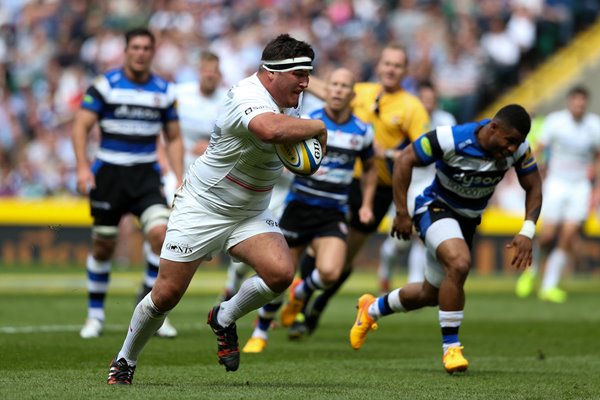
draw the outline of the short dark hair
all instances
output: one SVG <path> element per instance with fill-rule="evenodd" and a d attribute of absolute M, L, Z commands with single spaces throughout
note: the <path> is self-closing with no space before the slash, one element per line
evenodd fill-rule
<path fill-rule="evenodd" d="M 314 51 L 308 43 L 295 39 L 288 34 L 281 34 L 267 44 L 264 49 L 262 55 L 262 60 L 266 61 L 281 60 L 285 59 L 305 56 L 313 60 L 315 55 Z"/>
<path fill-rule="evenodd" d="M 568 93 L 568 97 L 571 97 L 575 95 L 581 95 L 587 98 L 589 98 L 590 94 L 587 88 L 581 85 L 576 85 L 570 89 Z"/>
<path fill-rule="evenodd" d="M 154 46 L 155 42 L 155 37 L 153 33 L 148 29 L 144 27 L 138 27 L 127 31 L 125 34 L 125 41 L 126 47 L 128 46 L 130 42 L 134 37 L 143 36 L 149 37 L 153 46 Z"/>
<path fill-rule="evenodd" d="M 521 105 L 515 104 L 512 104 L 505 106 L 498 111 L 494 117 L 494 120 L 498 120 L 515 129 L 520 132 L 523 136 L 527 136 L 530 130 L 531 126 L 531 118 L 528 112 Z"/>

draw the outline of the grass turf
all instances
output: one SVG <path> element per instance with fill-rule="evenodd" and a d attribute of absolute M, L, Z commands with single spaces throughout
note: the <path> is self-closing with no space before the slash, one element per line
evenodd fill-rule
<path fill-rule="evenodd" d="M 0 274 L 0 399 L 42 398 L 53 399 L 155 398 L 260 399 L 296 398 L 353 399 L 399 398 L 411 399 L 600 399 L 600 348 L 597 344 L 600 333 L 600 310 L 597 306 L 600 283 L 596 280 L 569 281 L 570 299 L 565 305 L 545 304 L 534 298 L 517 300 L 512 293 L 513 279 L 470 277 L 467 292 L 467 306 L 460 336 L 471 365 L 465 374 L 448 375 L 442 370 L 440 336 L 436 309 L 426 309 L 404 315 L 395 315 L 381 319 L 379 331 L 371 332 L 361 351 L 353 351 L 348 344 L 348 332 L 355 316 L 355 303 L 358 295 L 376 287 L 374 273 L 360 273 L 353 276 L 339 296 L 333 299 L 319 328 L 313 336 L 299 342 L 288 342 L 284 328 L 272 331 L 267 349 L 262 354 L 242 355 L 240 370 L 229 374 L 217 363 L 215 338 L 205 323 L 206 314 L 213 303 L 224 279 L 223 272 L 202 273 L 170 317 L 180 332 L 175 340 L 153 338 L 143 351 L 132 387 L 109 387 L 105 382 L 109 361 L 121 346 L 133 306 L 135 288 L 140 277 L 138 273 L 116 272 L 107 301 L 107 330 L 98 340 L 80 340 L 78 332 L 85 314 L 86 302 L 82 273 L 38 273 Z M 241 346 L 250 335 L 254 317 L 254 312 L 237 322 Z"/>

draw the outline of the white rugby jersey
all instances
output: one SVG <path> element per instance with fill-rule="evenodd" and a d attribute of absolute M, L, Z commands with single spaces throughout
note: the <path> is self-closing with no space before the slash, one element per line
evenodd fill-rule
<path fill-rule="evenodd" d="M 546 118 L 542 127 L 539 143 L 549 150 L 548 172 L 547 176 L 571 182 L 583 180 L 588 180 L 588 173 L 594 161 L 595 155 L 600 149 L 600 116 L 586 112 L 581 121 L 576 121 L 567 109 L 551 113 Z"/>
<path fill-rule="evenodd" d="M 166 123 L 178 119 L 175 104 L 175 92 L 173 86 L 167 81 L 155 75 L 151 75 L 147 82 L 141 84 L 129 80 L 122 69 L 117 69 L 106 73 L 97 77 L 88 89 L 81 102 L 81 107 L 97 113 L 101 132 L 101 139 L 99 149 L 96 157 L 98 161 L 127 166 L 131 165 L 156 162 L 157 137 Z"/>
<path fill-rule="evenodd" d="M 188 172 L 186 178 L 187 183 L 207 207 L 213 208 L 218 213 L 235 216 L 248 216 L 257 215 L 268 207 L 272 189 L 282 172 L 283 165 L 276 154 L 273 144 L 263 142 L 247 129 L 250 122 L 255 116 L 268 112 L 280 113 L 299 118 L 301 114 L 300 108 L 280 108 L 259 80 L 256 74 L 244 79 L 229 90 L 213 131 L 207 151 L 194 162 Z"/>
<path fill-rule="evenodd" d="M 200 91 L 200 85 L 199 81 L 181 83 L 176 85 L 177 106 L 177 110 L 180 120 L 180 127 L 185 150 L 185 163 L 186 169 L 193 163 L 197 156 L 192 152 L 197 141 L 201 139 L 209 139 L 213 130 L 216 119 L 227 94 L 227 90 L 221 87 L 217 88 L 213 94 L 209 96 L 203 95 Z"/>

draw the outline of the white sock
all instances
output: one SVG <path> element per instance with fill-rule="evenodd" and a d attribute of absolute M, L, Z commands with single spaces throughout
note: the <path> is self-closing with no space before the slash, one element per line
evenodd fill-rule
<path fill-rule="evenodd" d="M 104 301 L 107 293 L 110 280 L 110 274 L 112 266 L 112 261 L 98 261 L 90 254 L 89 254 L 86 261 L 87 279 L 87 287 L 88 293 L 101 294 L 101 298 L 94 300 L 88 299 L 88 311 L 87 318 L 92 319 L 105 320 Z"/>
<path fill-rule="evenodd" d="M 280 294 L 273 292 L 259 276 L 256 275 L 249 278 L 243 282 L 237 294 L 228 301 L 221 303 L 217 317 L 217 321 L 220 326 L 227 327 L 249 312 L 255 310 L 268 303 Z"/>
<path fill-rule="evenodd" d="M 445 311 L 439 310 L 438 315 L 439 321 L 441 328 L 448 327 L 460 327 L 461 324 L 464 317 L 464 310 L 456 311 Z M 460 346 L 461 342 L 457 339 L 454 341 L 446 343 L 444 340 L 443 347 L 443 352 L 445 353 L 449 347 Z M 456 339 L 458 336 L 456 334 Z"/>
<path fill-rule="evenodd" d="M 151 298 L 151 294 L 149 292 L 135 308 L 123 346 L 117 356 L 117 360 L 124 357 L 128 364 L 134 366 L 137 362 L 138 356 L 148 341 L 162 325 L 168 313 L 169 312 L 160 312 L 156 307 Z"/>
<path fill-rule="evenodd" d="M 144 243 L 144 253 L 147 264 L 145 274 L 144 283 L 147 288 L 152 288 L 157 278 L 159 265 L 160 265 L 160 256 L 153 252 L 149 243 L 146 240 Z"/>
<path fill-rule="evenodd" d="M 233 294 L 237 293 L 247 273 L 251 268 L 247 264 L 231 260 L 227 272 L 227 279 L 225 287 L 229 292 Z"/>
<path fill-rule="evenodd" d="M 393 313 L 403 312 L 407 312 L 407 311 L 401 302 L 400 295 L 401 287 L 390 292 L 388 296 L 388 301 L 389 307 L 395 312 Z"/>
<path fill-rule="evenodd" d="M 383 296 L 378 297 L 369 307 L 368 312 L 369 316 L 375 320 L 378 320 L 380 317 L 392 314 L 398 312 L 405 312 L 407 311 L 400 301 L 400 295 L 401 287 L 392 291 L 388 294 Z M 385 299 L 387 295 L 387 303 Z"/>
<path fill-rule="evenodd" d="M 426 248 L 420 239 L 413 238 L 412 242 L 408 257 L 408 282 L 424 282 L 424 277 L 426 261 Z"/>
<path fill-rule="evenodd" d="M 326 289 L 332 285 L 326 286 L 322 280 L 319 271 L 316 267 L 307 278 L 302 280 L 302 282 L 295 288 L 294 293 L 294 298 L 301 300 L 306 300 L 307 296 L 312 295 L 313 292 L 317 290 L 322 290 Z"/>
<path fill-rule="evenodd" d="M 550 254 L 547 259 L 546 268 L 541 288 L 543 290 L 551 289 L 557 287 L 563 270 L 568 262 L 568 254 L 561 249 L 555 248 Z"/>
<path fill-rule="evenodd" d="M 251 336 L 253 338 L 260 338 L 266 341 L 267 339 L 268 341 L 268 331 L 265 331 L 261 329 L 257 326 L 254 330 Z"/>

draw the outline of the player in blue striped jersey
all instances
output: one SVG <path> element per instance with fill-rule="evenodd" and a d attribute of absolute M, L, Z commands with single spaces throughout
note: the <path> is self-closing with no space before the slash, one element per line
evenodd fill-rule
<path fill-rule="evenodd" d="M 464 284 L 471 265 L 470 250 L 473 236 L 482 214 L 496 186 L 509 168 L 514 167 L 521 185 L 526 192 L 525 209 L 525 221 L 521 230 L 507 246 L 515 251 L 510 264 L 517 268 L 524 268 L 532 263 L 532 240 L 542 204 L 541 179 L 526 138 L 530 128 L 530 118 L 525 109 L 517 104 L 504 107 L 490 120 L 449 127 L 440 127 L 422 136 L 398 157 L 394 166 L 394 200 L 397 210 L 391 233 L 408 241 L 412 232 L 413 223 L 427 247 L 427 261 L 424 282 L 410 283 L 379 298 L 366 294 L 359 299 L 359 312 L 350 333 L 350 341 L 353 349 L 359 349 L 365 341 L 367 333 L 377 327 L 376 319 L 397 312 L 405 312 L 428 306 L 439 306 L 439 315 L 443 344 L 443 366 L 448 373 L 467 370 L 468 361 L 464 358 L 458 332 L 462 321 L 465 301 Z M 435 163 L 436 175 L 434 181 L 415 201 L 415 214 L 412 220 L 407 211 L 407 192 L 413 167 Z"/>
<path fill-rule="evenodd" d="M 157 139 L 163 131 L 168 157 L 177 181 L 181 184 L 183 169 L 183 147 L 180 135 L 174 89 L 169 82 L 151 73 L 150 68 L 154 53 L 155 39 L 151 32 L 143 27 L 126 32 L 125 62 L 122 68 L 105 73 L 96 78 L 85 94 L 73 127 L 73 142 L 77 163 L 77 187 L 80 194 L 89 195 L 93 220 L 92 235 L 92 249 L 87 261 L 88 290 L 89 294 L 87 321 L 79 334 L 84 338 L 94 338 L 102 334 L 105 316 L 104 304 L 109 282 L 112 258 L 117 242 L 118 226 L 123 216 L 130 213 L 138 217 L 144 234 L 151 250 L 146 252 L 147 266 L 145 281 L 142 288 L 142 296 L 149 292 L 158 274 L 159 255 L 165 235 L 169 211 L 162 189 L 160 168 L 157 161 Z M 92 164 L 88 159 L 89 133 L 97 123 L 101 131 L 99 147 Z M 159 335 L 172 337 L 177 333 L 168 322 L 159 331 Z"/>
<path fill-rule="evenodd" d="M 288 196 L 287 205 L 279 222 L 280 227 L 290 248 L 294 261 L 298 263 L 307 246 L 311 246 L 316 258 L 316 267 L 305 279 L 295 281 L 290 288 L 290 300 L 282 311 L 281 319 L 284 326 L 290 326 L 314 291 L 326 289 L 336 283 L 344 268 L 346 250 L 348 199 L 356 159 L 360 158 L 365 168 L 362 205 L 358 215 L 363 223 L 369 223 L 373 218 L 373 201 L 377 179 L 377 171 L 374 159 L 372 129 L 351 113 L 350 103 L 354 96 L 354 77 L 350 70 L 341 68 L 332 72 L 328 80 L 325 107 L 310 113 L 309 118 L 323 121 L 328 133 L 327 148 L 325 156 L 318 171 L 310 177 L 295 176 Z M 267 331 L 276 312 L 282 303 L 277 299 L 259 310 L 259 320 L 255 330 L 243 351 L 252 353 L 261 352 L 266 345 Z M 299 332 L 291 330 L 293 336 Z"/>

